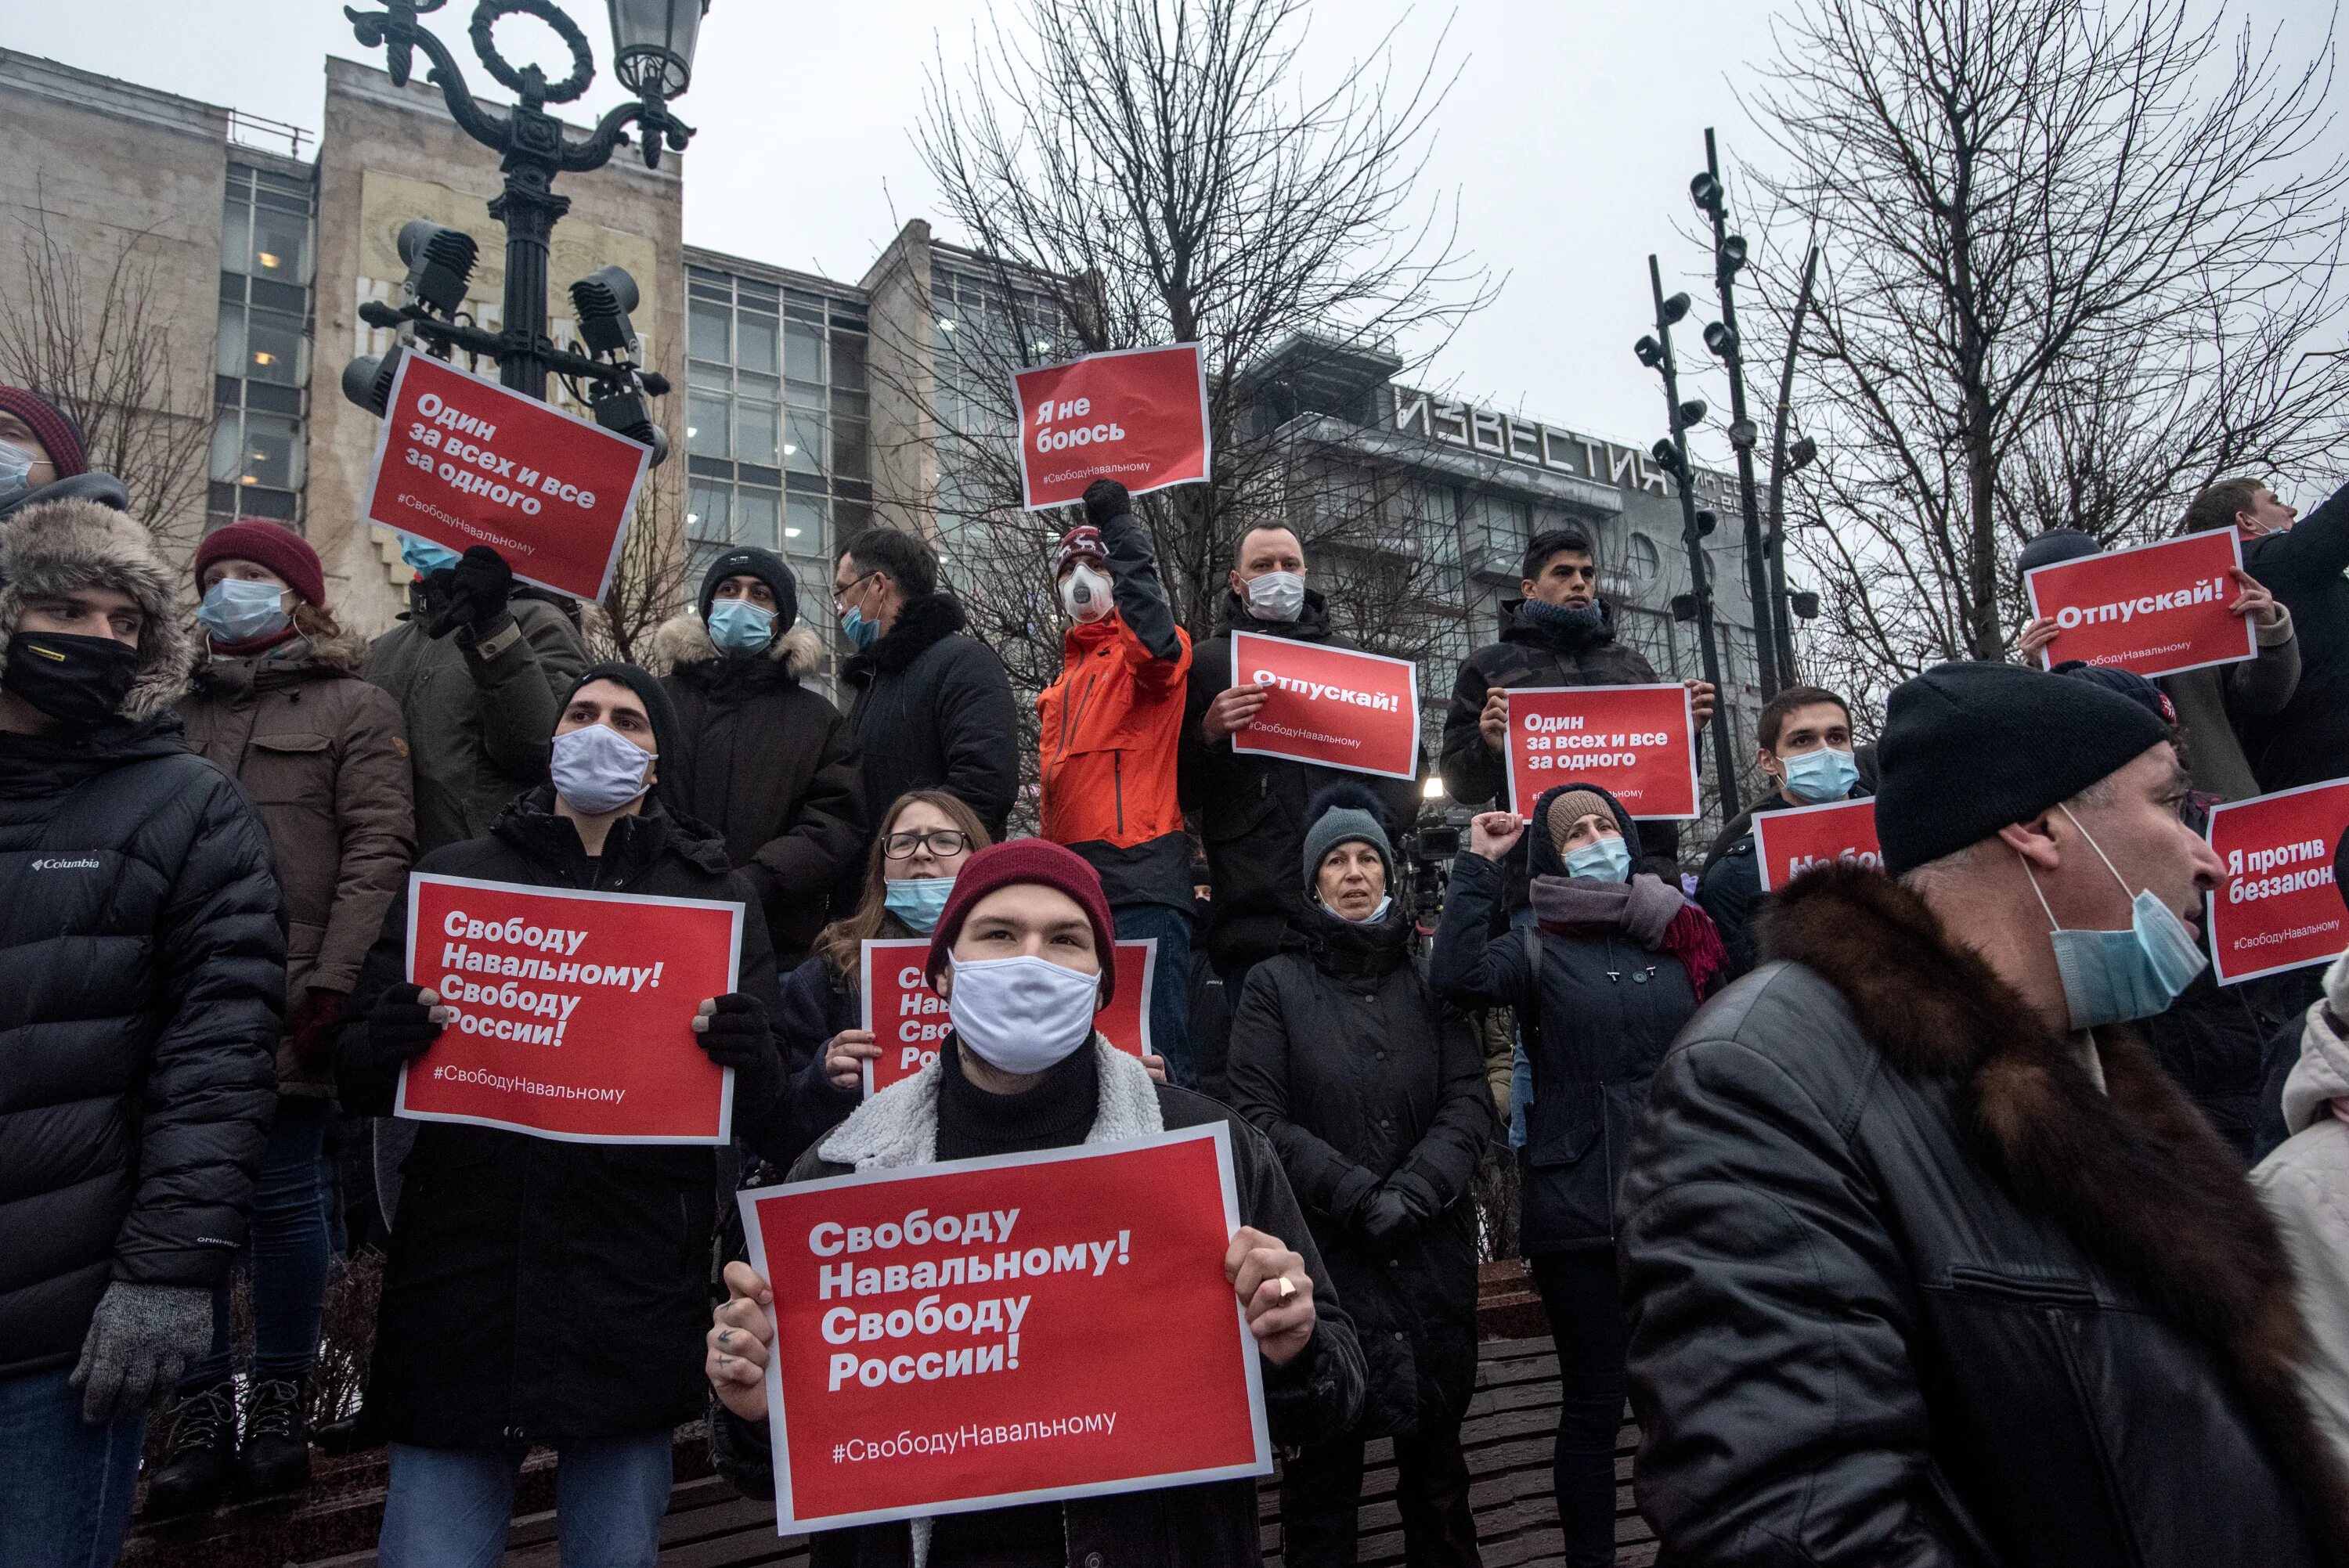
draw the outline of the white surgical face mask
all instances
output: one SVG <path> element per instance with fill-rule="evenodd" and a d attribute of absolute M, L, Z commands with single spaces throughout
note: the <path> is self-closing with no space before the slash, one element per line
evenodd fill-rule
<path fill-rule="evenodd" d="M 948 1012 L 959 1041 L 997 1069 L 1018 1077 L 1041 1073 L 1059 1064 L 1091 1038 L 1099 995 L 1099 976 L 1073 970 L 1038 956 L 1024 955 L 1001 959 L 954 962 Z"/>
<path fill-rule="evenodd" d="M 1304 605 L 1305 582 L 1301 574 L 1277 570 L 1248 580 L 1247 583 L 1247 597 L 1249 607 L 1257 618 L 1272 621 L 1291 622 L 1297 619 Z"/>
<path fill-rule="evenodd" d="M 558 794 L 576 810 L 590 816 L 616 811 L 643 794 L 648 787 L 654 756 L 606 725 L 596 724 L 554 736 L 552 744 L 551 779 Z"/>
<path fill-rule="evenodd" d="M 1105 617 L 1113 606 L 1111 583 L 1105 576 L 1090 565 L 1079 564 L 1071 571 L 1060 584 L 1059 593 L 1064 610 L 1080 624 L 1089 624 Z"/>

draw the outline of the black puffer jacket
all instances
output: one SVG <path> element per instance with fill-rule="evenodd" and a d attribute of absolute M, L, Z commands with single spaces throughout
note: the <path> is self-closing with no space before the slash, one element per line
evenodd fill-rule
<path fill-rule="evenodd" d="M 1587 633 L 1557 632 L 1537 626 L 1520 614 L 1523 598 L 1503 600 L 1501 640 L 1476 650 L 1460 667 L 1446 713 L 1438 762 L 1448 795 L 1460 805 L 1505 804 L 1507 788 L 1506 760 L 1484 743 L 1478 724 L 1485 702 L 1493 688 L 1641 685 L 1661 681 L 1646 656 L 1617 640 L 1611 611 L 1603 599 L 1601 625 Z M 1679 825 L 1669 821 L 1640 822 L 1638 841 L 1645 859 L 1657 862 L 1676 862 L 1679 846 Z M 1523 882 L 1513 878 L 1511 904 L 1523 905 Z M 1661 872 L 1662 863 L 1648 867 Z"/>
<path fill-rule="evenodd" d="M 867 830 L 862 761 L 853 728 L 830 702 L 800 683 L 817 667 L 822 649 L 813 631 L 793 626 L 761 655 L 729 656 L 713 646 L 700 614 L 688 611 L 663 625 L 656 637 L 656 667 L 668 668 L 661 683 L 679 717 L 678 757 L 662 760 L 663 780 L 678 810 L 719 830 L 731 861 L 759 897 L 780 965 L 796 965 L 824 921 L 827 895 L 844 872 L 861 869 Z"/>
<path fill-rule="evenodd" d="M 1445 998 L 1464 1006 L 1508 1006 L 1517 1013 L 1533 1073 L 1533 1099 L 1526 1108 L 1526 1140 L 1519 1154 L 1522 1187 L 1521 1250 L 1526 1255 L 1610 1244 L 1616 1233 L 1615 1192 L 1651 1081 L 1674 1036 L 1696 1011 L 1698 999 L 1687 969 L 1670 951 L 1650 951 L 1620 932 L 1571 936 L 1528 927 L 1495 930 L 1506 880 L 1502 866 L 1465 850 L 1455 860 L 1431 956 L 1430 981 Z M 1533 876 L 1564 876 L 1566 869 L 1546 832 L 1529 828 L 1525 836 Z M 1534 815 L 1538 825 L 1552 792 L 1546 792 Z M 1617 819 L 1629 837 L 1630 820 L 1616 804 Z"/>
<path fill-rule="evenodd" d="M 379 1438 L 428 1447 L 472 1448 L 643 1433 L 695 1419 L 706 1400 L 699 1337 L 706 1326 L 719 1152 L 712 1147 L 579 1144 L 455 1122 L 419 1122 L 385 1278 L 363 1418 Z M 512 802 L 492 835 L 427 854 L 417 870 L 525 885 L 745 903 L 739 989 L 759 998 L 772 1016 L 780 1002 L 762 917 L 709 830 L 653 811 L 615 821 L 601 858 L 585 858 L 572 823 L 552 813 L 553 791 L 543 787 Z M 403 975 L 408 899 L 402 891 L 353 991 L 337 1067 L 346 1109 L 364 1114 L 389 1114 L 397 1079 L 365 1068 L 364 1021 L 379 995 Z M 736 1104 L 736 1131 L 763 1152 L 779 1153 L 781 1108 Z"/>
<path fill-rule="evenodd" d="M 171 707 L 185 689 L 191 654 L 173 611 L 179 578 L 157 558 L 148 531 L 114 507 L 87 499 L 52 500 L 23 509 L 0 534 L 0 628 L 14 629 L 28 599 L 102 583 L 129 593 L 146 614 L 132 686 L 109 722 L 42 738 L 0 732 L 0 1380 L 63 1368 L 76 1361 L 95 1308 L 110 1282 L 210 1287 L 239 1248 L 276 1094 L 273 1060 L 283 1018 L 285 931 L 266 831 L 232 778 L 186 749 Z"/>
<path fill-rule="evenodd" d="M 1252 617 L 1237 595 L 1226 593 L 1221 632 L 1194 649 L 1180 750 L 1177 790 L 1185 811 L 1197 813 L 1214 894 L 1199 938 L 1218 968 L 1229 974 L 1272 956 L 1304 908 L 1299 876 L 1307 804 L 1321 789 L 1341 779 L 1366 784 L 1381 798 L 1390 833 L 1400 833 L 1415 820 L 1422 795 L 1420 784 L 1233 750 L 1228 740 L 1206 747 L 1199 726 L 1215 697 L 1233 686 L 1231 632 L 1235 629 L 1343 648 L 1353 645 L 1330 630 L 1326 602 L 1310 589 L 1296 622 L 1266 622 Z"/>
<path fill-rule="evenodd" d="M 1019 734 L 1008 675 L 992 649 L 963 633 L 965 614 L 953 596 L 942 593 L 906 600 L 890 631 L 843 665 L 841 679 L 856 692 L 847 717 L 862 751 L 864 796 L 870 812 L 878 815 L 906 790 L 941 789 L 968 805 L 999 842 L 1019 786 Z"/>
<path fill-rule="evenodd" d="M 1312 911 L 1281 954 L 1250 971 L 1232 1028 L 1229 1062 L 1231 1107 L 1270 1139 L 1355 1326 L 1368 1367 L 1364 1435 L 1408 1433 L 1424 1418 L 1456 1424 L 1474 1393 L 1477 1357 L 1475 1209 L 1466 1197 L 1485 1149 L 1499 1132 L 1479 1047 L 1468 1021 L 1438 1002 L 1409 960 L 1410 913 L 1399 903 L 1380 925 L 1361 929 Z M 1332 1217 L 1398 1171 L 1423 1179 L 1446 1208 L 1433 1222 L 1380 1245 Z"/>
<path fill-rule="evenodd" d="M 2126 1033 L 2098 1030 L 2102 1093 L 2075 1051 L 1907 891 L 1875 872 L 1833 867 L 1802 878 L 1781 897 L 1765 936 L 1765 965 L 1720 995 L 1690 1026 L 1658 1075 L 1620 1194 L 1631 1394 L 1641 1432 L 1634 1490 L 1670 1560 L 1683 1563 L 2196 1568 L 2220 1563 L 2290 1568 L 2349 1562 L 2349 1489 L 2298 1391 L 2303 1333 L 2282 1248 L 2234 1158 Z"/>
<path fill-rule="evenodd" d="M 274 1060 L 283 1008 L 285 934 L 266 836 L 233 780 L 182 747 L 172 717 L 57 740 L 0 735 L 0 1378 L 70 1366 L 109 1282 L 210 1286 L 240 1246 L 275 1092 Z"/>

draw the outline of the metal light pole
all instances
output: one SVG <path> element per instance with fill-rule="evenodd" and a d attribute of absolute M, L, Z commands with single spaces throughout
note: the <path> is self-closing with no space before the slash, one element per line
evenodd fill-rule
<path fill-rule="evenodd" d="M 1764 544 L 1769 579 L 1773 632 L 1778 649 L 1778 665 L 1785 684 L 1795 684 L 1797 678 L 1791 629 L 1791 603 L 1785 581 L 1783 516 L 1783 488 L 1785 476 L 1808 465 L 1816 456 L 1816 444 L 1806 437 L 1789 447 L 1787 437 L 1794 372 L 1804 325 L 1812 303 L 1819 252 L 1816 242 L 1809 246 L 1782 370 L 1776 406 L 1769 483 L 1768 524 Z"/>
<path fill-rule="evenodd" d="M 1703 331 L 1706 346 L 1723 360 L 1730 378 L 1732 419 L 1727 431 L 1734 454 L 1739 488 L 1747 589 L 1753 620 L 1759 684 L 1764 701 L 1776 694 L 1781 682 L 1753 456 L 1759 431 L 1747 414 L 1741 341 L 1736 323 L 1733 277 L 1745 264 L 1747 247 L 1744 238 L 1726 232 L 1725 192 L 1719 179 L 1714 130 L 1708 127 L 1704 133 L 1707 166 L 1691 183 L 1692 198 L 1710 218 L 1713 239 L 1714 275 L 1721 311 L 1721 323 Z"/>
<path fill-rule="evenodd" d="M 1651 253 L 1650 265 L 1657 337 L 1642 339 L 1634 350 L 1645 364 L 1661 371 L 1668 406 L 1670 437 L 1657 445 L 1651 454 L 1674 480 L 1680 496 L 1704 679 L 1716 689 L 1713 720 L 1717 785 L 1725 818 L 1733 812 L 1738 799 L 1726 693 L 1723 690 L 1713 624 L 1712 593 L 1702 543 L 1705 529 L 1700 522 L 1685 437 L 1686 425 L 1704 413 L 1701 402 L 1683 406 L 1678 396 L 1676 366 L 1671 348 L 1671 325 L 1686 316 L 1690 305 L 1686 295 L 1663 296 L 1658 258 Z"/>
<path fill-rule="evenodd" d="M 663 147 L 682 152 L 694 132 L 668 110 L 667 102 L 687 90 L 698 27 L 709 0 L 610 0 L 617 54 L 614 70 L 637 98 L 606 113 L 585 140 L 572 141 L 543 105 L 576 100 L 594 78 L 593 53 L 579 26 L 550 0 L 480 0 L 469 26 L 472 47 L 492 77 L 515 94 L 519 102 L 501 114 L 478 104 L 447 46 L 418 21 L 448 0 L 391 0 L 384 11 L 345 10 L 361 46 L 383 48 L 393 84 L 405 87 L 418 49 L 426 56 L 451 117 L 469 136 L 500 154 L 505 184 L 488 210 L 506 231 L 502 330 L 493 334 L 436 315 L 411 301 L 398 306 L 372 301 L 358 313 L 367 324 L 420 336 L 443 356 L 452 347 L 496 358 L 503 385 L 543 400 L 549 370 L 590 379 L 605 394 L 625 397 L 636 386 L 657 395 L 667 390 L 666 380 L 634 366 L 559 350 L 547 333 L 550 232 L 570 204 L 551 189 L 557 173 L 591 171 L 611 160 L 631 122 L 638 125 L 640 150 L 647 169 L 657 167 Z M 554 28 L 572 53 L 571 75 L 551 86 L 536 64 L 515 68 L 497 52 L 492 35 L 495 22 L 507 15 L 533 15 Z M 636 304 L 633 279 L 620 291 L 607 268 L 598 277 L 624 317 Z M 598 418 L 612 425 L 598 396 Z M 459 273 L 471 266 L 470 244 Z"/>

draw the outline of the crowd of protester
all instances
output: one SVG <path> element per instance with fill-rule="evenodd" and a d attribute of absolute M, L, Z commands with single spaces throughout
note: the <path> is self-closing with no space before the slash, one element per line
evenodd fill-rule
<path fill-rule="evenodd" d="M 1390 1439 L 1405 1559 L 1479 1563 L 1466 1420 L 1479 1363 L 1480 1171 L 1515 1163 L 1515 1242 L 1555 1338 L 1557 1561 L 1614 1562 L 1625 1399 L 1640 1431 L 1631 1489 L 1672 1563 L 2308 1564 L 2349 1563 L 2349 967 L 2217 985 L 2193 927 L 2221 871 L 2201 831 L 2215 803 L 2349 775 L 2349 489 L 2302 521 L 2254 480 L 2209 486 L 2180 525 L 2240 534 L 2236 600 L 2258 656 L 2155 682 L 2084 665 L 2035 668 L 2052 624 L 2023 628 L 2023 663 L 1943 665 L 1896 686 L 1880 716 L 1795 685 L 1761 710 L 1750 800 L 1702 854 L 1590 780 L 1563 776 L 1522 814 L 1503 809 L 1509 690 L 1657 681 L 1616 634 L 1588 535 L 1537 537 L 1494 641 L 1460 666 L 1434 768 L 1469 828 L 1432 924 L 1410 892 L 1422 786 L 1236 748 L 1269 692 L 1231 677 L 1236 631 L 1344 648 L 1298 534 L 1259 526 L 1237 540 L 1217 635 L 1192 645 L 1124 490 L 1103 481 L 1047 562 L 1065 622 L 1062 673 L 1038 698 L 1037 836 L 1010 836 L 1022 803 L 1013 686 L 916 536 L 877 528 L 844 542 L 832 577 L 844 711 L 815 684 L 830 637 L 773 553 L 722 552 L 640 666 L 589 661 L 575 604 L 520 583 L 498 553 L 404 538 L 409 614 L 365 647 L 337 623 L 320 560 L 293 530 L 246 521 L 208 533 L 183 581 L 49 400 L 0 389 L 0 1564 L 113 1562 L 140 1485 L 155 1522 L 309 1485 L 311 1387 L 333 1254 L 382 1253 L 365 1394 L 336 1440 L 389 1454 L 378 1560 L 392 1566 L 496 1562 L 528 1449 L 554 1450 L 559 1558 L 572 1566 L 655 1561 L 678 1427 L 702 1421 L 720 1475 L 768 1498 L 774 1293 L 746 1253 L 735 1189 L 1226 1127 L 1239 1224 L 1219 1261 L 1256 1346 L 1289 1563 L 1356 1562 L 1369 1442 Z M 392 1115 L 399 1073 L 443 1037 L 447 1000 L 407 977 L 409 872 L 741 906 L 738 989 L 698 1000 L 694 1037 L 732 1077 L 730 1147 L 591 1143 Z M 821 1532 L 823 1568 L 1154 1568 L 1260 1561 L 1257 1484 L 1241 1478 Z M 912 941 L 951 1026 L 915 1077 L 868 1095 L 863 945 Z M 1871 797 L 1883 867 L 1829 866 L 1764 892 L 1754 815 Z M 1096 1023 L 1121 985 L 1113 943 L 1154 938 L 1150 1056 L 1114 1049 Z M 2092 554 L 2095 539 L 2060 529 L 2030 542 L 2025 567 Z M 1699 727 L 1720 694 L 1689 682 Z"/>

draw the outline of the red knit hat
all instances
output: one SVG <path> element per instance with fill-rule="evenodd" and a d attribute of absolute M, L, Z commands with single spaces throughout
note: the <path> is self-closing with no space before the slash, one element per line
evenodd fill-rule
<path fill-rule="evenodd" d="M 86 444 L 79 426 L 50 400 L 26 388 L 0 386 L 0 408 L 22 420 L 40 441 L 60 479 L 80 475 L 88 470 Z"/>
<path fill-rule="evenodd" d="M 245 521 L 227 525 L 203 537 L 196 552 L 193 568 L 199 583 L 208 564 L 223 560 L 243 560 L 271 571 L 314 607 L 325 607 L 325 581 L 321 562 L 305 539 L 279 524 L 260 521 Z"/>
<path fill-rule="evenodd" d="M 971 909 L 987 895 L 1004 887 L 1025 884 L 1043 885 L 1065 893 L 1081 907 L 1090 923 L 1102 967 L 1097 1006 L 1107 1006 L 1114 987 L 1113 925 L 1108 903 L 1097 872 L 1073 851 L 1041 838 L 1022 838 L 991 845 L 971 855 L 956 876 L 953 889 L 933 933 L 926 974 L 934 985 Z"/>

